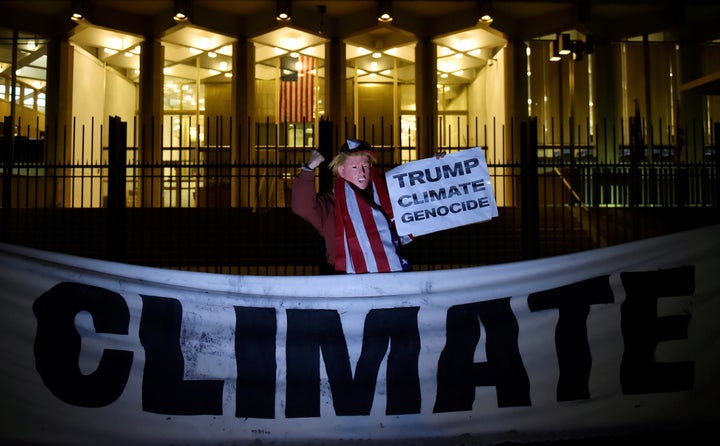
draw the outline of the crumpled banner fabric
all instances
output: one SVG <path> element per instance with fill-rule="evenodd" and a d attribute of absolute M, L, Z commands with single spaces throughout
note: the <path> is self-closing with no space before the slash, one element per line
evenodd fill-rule
<path fill-rule="evenodd" d="M 0 244 L 0 393 L 4 412 L 0 420 L 0 444 L 117 445 L 368 444 L 489 444 L 540 441 L 673 430 L 698 431 L 719 423 L 720 327 L 720 225 L 554 258 L 483 267 L 438 271 L 338 276 L 296 277 L 237 276 L 156 269 L 69 256 Z"/>

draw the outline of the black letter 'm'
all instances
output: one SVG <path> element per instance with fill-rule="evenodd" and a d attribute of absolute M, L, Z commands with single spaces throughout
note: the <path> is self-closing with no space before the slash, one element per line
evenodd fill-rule
<path fill-rule="evenodd" d="M 420 391 L 418 369 L 420 343 L 417 322 L 417 307 L 406 308 L 376 309 L 369 311 L 365 321 L 362 348 L 353 379 L 347 346 L 339 315 L 336 310 L 288 310 L 287 361 L 287 392 L 286 417 L 320 417 L 320 350 L 323 355 L 336 413 L 340 415 L 366 415 L 370 413 L 380 364 L 390 346 L 387 368 L 387 414 L 420 413 Z"/>

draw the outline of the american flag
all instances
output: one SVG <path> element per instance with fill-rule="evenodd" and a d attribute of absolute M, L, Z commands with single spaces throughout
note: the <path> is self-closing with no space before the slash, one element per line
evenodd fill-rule
<path fill-rule="evenodd" d="M 314 93 L 315 81 L 315 58 L 301 55 L 297 57 L 285 56 L 281 57 L 281 71 L 279 116 L 281 122 L 305 122 L 313 120 Z"/>

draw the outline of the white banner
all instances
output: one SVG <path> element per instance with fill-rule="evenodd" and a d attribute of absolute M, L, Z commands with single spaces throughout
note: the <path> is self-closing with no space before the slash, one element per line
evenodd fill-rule
<path fill-rule="evenodd" d="M 308 277 L 237 276 L 155 269 L 56 254 L 0 244 L 0 392 L 3 408 L 0 429 L 0 444 L 143 445 L 336 444 L 340 441 L 406 444 L 479 444 L 538 441 L 678 429 L 702 429 L 719 423 L 720 377 L 720 225 L 693 231 L 554 258 L 474 268 L 400 273 Z"/>
<path fill-rule="evenodd" d="M 481 147 L 477 147 L 449 154 L 439 159 L 433 157 L 402 164 L 386 172 L 388 191 L 391 199 L 397 232 L 401 236 L 410 235 L 417 236 L 478 222 L 486 221 L 498 216 L 498 212 L 484 153 Z"/>

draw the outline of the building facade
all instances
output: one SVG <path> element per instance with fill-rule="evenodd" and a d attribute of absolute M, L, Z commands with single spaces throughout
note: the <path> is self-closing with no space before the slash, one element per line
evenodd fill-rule
<path fill-rule="evenodd" d="M 336 149 L 345 137 L 365 139 L 378 149 L 385 167 L 430 156 L 437 150 L 485 147 L 499 206 L 517 206 L 521 198 L 512 172 L 529 143 L 539 160 L 618 164 L 627 163 L 705 164 L 713 159 L 720 105 L 715 83 L 720 68 L 720 8 L 712 1 L 575 0 L 559 1 L 370 1 L 279 1 L 159 0 L 143 2 L 108 0 L 27 1 L 3 0 L 0 18 L 0 101 L 5 149 L 3 207 L 107 207 L 112 146 L 122 142 L 126 207 L 206 207 L 272 208 L 286 206 L 287 185 L 310 148 Z M 110 117 L 123 122 L 121 139 L 110 126 Z M 582 203 L 594 200 L 575 186 L 571 191 Z M 603 204 L 627 204 L 609 192 Z M 530 137 L 524 124 L 533 122 Z"/>

